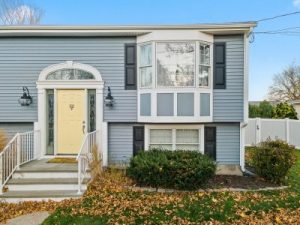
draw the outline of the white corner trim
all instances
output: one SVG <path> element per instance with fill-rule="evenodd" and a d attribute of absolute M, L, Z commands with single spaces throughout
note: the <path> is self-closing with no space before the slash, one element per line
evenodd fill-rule
<path fill-rule="evenodd" d="M 56 64 L 54 64 L 47 67 L 42 70 L 39 76 L 39 81 L 45 81 L 48 74 L 57 70 L 64 69 L 76 69 L 83 70 L 87 72 L 89 72 L 95 76 L 95 80 L 93 81 L 102 81 L 102 77 L 100 73 L 96 68 L 89 65 L 75 62 L 71 61 L 65 61 L 67 62 Z"/>
<path fill-rule="evenodd" d="M 248 34 L 244 34 L 244 123 L 247 123 L 248 121 L 248 114 L 249 108 L 248 110 L 249 92 L 249 55 L 249 41 Z"/>

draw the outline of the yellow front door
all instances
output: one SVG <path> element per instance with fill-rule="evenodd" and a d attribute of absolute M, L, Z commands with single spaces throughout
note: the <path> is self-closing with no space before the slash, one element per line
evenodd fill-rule
<path fill-rule="evenodd" d="M 84 134 L 85 116 L 85 90 L 58 90 L 57 93 L 57 154 L 76 154 L 79 152 L 85 133 Z"/>

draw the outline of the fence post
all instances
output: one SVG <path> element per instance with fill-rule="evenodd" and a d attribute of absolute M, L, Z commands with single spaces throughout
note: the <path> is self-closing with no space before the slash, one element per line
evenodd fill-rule
<path fill-rule="evenodd" d="M 289 143 L 290 141 L 290 131 L 289 133 L 290 119 L 288 118 L 285 119 L 286 123 L 286 142 Z"/>
<path fill-rule="evenodd" d="M 16 168 L 19 169 L 21 161 L 21 137 L 19 133 L 17 133 L 17 163 Z"/>
<path fill-rule="evenodd" d="M 256 118 L 256 143 L 255 143 L 256 145 L 261 142 L 261 118 Z"/>

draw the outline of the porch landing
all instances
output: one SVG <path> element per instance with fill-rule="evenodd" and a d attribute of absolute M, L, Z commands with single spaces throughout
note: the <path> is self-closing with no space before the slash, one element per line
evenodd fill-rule
<path fill-rule="evenodd" d="M 12 177 L 8 182 L 6 186 L 7 190 L 3 195 L 0 195 L 0 201 L 12 202 L 29 201 L 54 200 L 59 201 L 68 198 L 76 198 L 80 197 L 87 187 L 88 179 L 84 180 L 82 187 L 82 193 L 78 193 L 78 172 L 77 163 L 48 163 L 49 159 L 41 159 L 39 160 L 35 160 L 20 166 L 20 169 L 16 170 Z"/>

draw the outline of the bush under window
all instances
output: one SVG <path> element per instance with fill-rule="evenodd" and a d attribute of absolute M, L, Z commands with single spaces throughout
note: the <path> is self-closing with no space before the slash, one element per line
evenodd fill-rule
<path fill-rule="evenodd" d="M 288 172 L 295 162 L 295 147 L 289 145 L 285 142 L 280 140 L 271 141 L 273 140 L 267 140 L 267 141 L 260 143 L 258 147 L 252 147 L 250 164 L 254 167 L 256 174 L 272 182 L 277 183 L 282 183 L 285 179 Z"/>
<path fill-rule="evenodd" d="M 207 156 L 195 151 L 185 151 L 181 150 L 171 151 L 157 149 L 153 149 L 149 151 L 141 152 L 131 159 L 129 167 L 126 174 L 140 185 L 155 187 L 170 188 L 192 190 L 196 190 L 202 186 L 215 174 L 216 166 L 215 162 L 213 161 Z"/>

